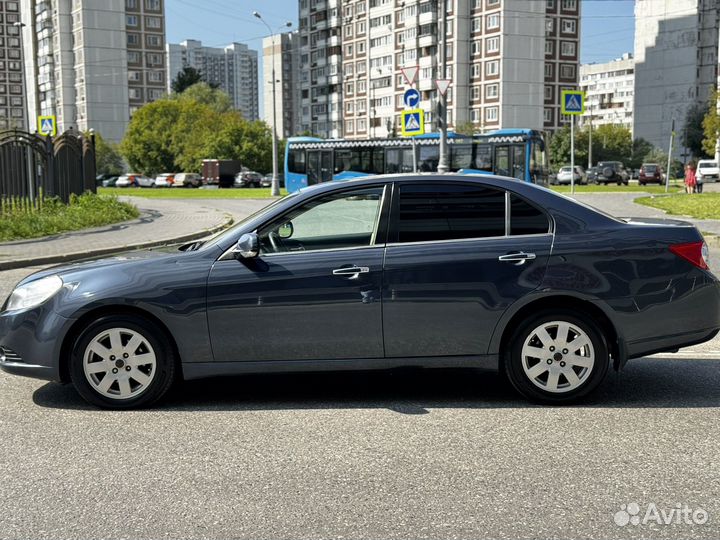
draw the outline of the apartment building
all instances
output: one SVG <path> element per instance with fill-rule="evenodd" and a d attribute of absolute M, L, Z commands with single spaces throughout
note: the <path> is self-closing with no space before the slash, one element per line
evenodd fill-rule
<path fill-rule="evenodd" d="M 296 31 L 279 34 L 274 37 L 268 37 L 263 39 L 263 71 L 264 75 L 263 92 L 263 100 L 264 104 L 263 119 L 268 125 L 273 126 L 273 96 L 272 77 L 273 67 L 275 72 L 275 109 L 278 136 L 283 139 L 301 132 L 301 126 L 299 103 L 300 90 L 299 85 L 299 35 Z"/>
<path fill-rule="evenodd" d="M 126 33 L 127 37 L 128 95 L 129 107 L 131 115 L 144 104 L 154 101 L 162 97 L 166 91 L 165 29 L 164 0 L 125 0 Z"/>
<path fill-rule="evenodd" d="M 56 115 L 59 132 L 71 127 L 82 130 L 95 129 L 107 139 L 118 142 L 122 139 L 131 115 L 137 108 L 162 96 L 165 90 L 165 65 L 163 44 L 165 40 L 164 0 L 20 0 L 22 21 L 35 21 L 23 28 L 23 43 L 28 91 L 27 95 L 30 118 L 34 119 L 39 115 Z"/>
<path fill-rule="evenodd" d="M 257 51 L 249 49 L 246 44 L 234 43 L 222 48 L 203 46 L 200 40 L 187 40 L 177 44 L 166 44 L 166 53 L 168 61 L 167 78 L 167 89 L 170 93 L 173 80 L 184 67 L 189 66 L 199 70 L 207 82 L 216 85 L 231 97 L 234 107 L 242 113 L 244 117 L 250 120 L 257 120 L 259 116 L 258 73 L 258 56 Z"/>
<path fill-rule="evenodd" d="M 717 86 L 719 7 L 717 1 L 703 0 L 637 0 L 635 4 L 635 66 L 633 136 L 644 138 L 657 147 L 666 149 L 670 136 L 674 119 L 676 132 L 681 133 L 684 127 L 688 110 L 695 104 L 706 104 Z M 673 157 L 680 158 L 681 145 L 677 144 L 673 150 Z"/>
<path fill-rule="evenodd" d="M 577 88 L 578 71 L 580 2 L 576 0 L 549 0 L 537 2 L 521 2 L 510 0 L 448 0 L 444 3 L 437 0 L 368 0 L 337 2 L 330 0 L 300 0 L 301 127 L 321 136 L 355 138 L 396 136 L 400 131 L 400 114 L 403 108 L 402 96 L 407 86 L 400 71 L 405 67 L 419 66 L 416 88 L 420 91 L 426 124 L 435 129 L 435 114 L 438 97 L 435 79 L 446 78 L 452 82 L 447 95 L 449 129 L 471 122 L 477 131 L 516 127 L 554 130 L 567 120 L 559 113 L 560 90 Z M 440 58 L 442 19 L 445 20 L 446 49 L 444 70 Z"/>
<path fill-rule="evenodd" d="M 621 125 L 627 128 L 632 132 L 633 126 L 634 82 L 634 59 L 631 53 L 626 53 L 622 57 L 603 63 L 583 64 L 580 68 L 580 87 L 585 93 L 585 112 L 580 119 L 580 126 L 590 123 L 595 127 L 606 124 Z"/>
<path fill-rule="evenodd" d="M 0 0 L 0 130 L 11 128 L 24 129 L 27 125 L 27 118 L 25 102 L 26 96 L 23 73 L 19 4 L 19 0 Z"/>

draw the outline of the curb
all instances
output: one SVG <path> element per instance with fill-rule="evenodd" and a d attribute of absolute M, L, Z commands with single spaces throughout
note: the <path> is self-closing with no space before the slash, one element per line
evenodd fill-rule
<path fill-rule="evenodd" d="M 226 218 L 225 222 L 212 228 L 172 238 L 135 244 L 130 244 L 87 251 L 67 253 L 33 258 L 15 260 L 4 262 L 0 262 L 0 271 L 22 268 L 26 267 L 61 263 L 113 254 L 121 252 L 143 249 L 167 245 L 187 242 L 209 236 L 230 227 L 235 221 L 229 214 L 225 214 Z"/>

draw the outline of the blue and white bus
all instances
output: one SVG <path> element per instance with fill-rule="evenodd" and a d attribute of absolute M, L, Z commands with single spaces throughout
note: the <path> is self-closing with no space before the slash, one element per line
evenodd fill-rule
<path fill-rule="evenodd" d="M 369 175 L 411 172 L 436 172 L 439 158 L 439 134 L 432 133 L 410 139 L 328 140 L 311 137 L 293 137 L 288 139 L 285 152 L 285 182 L 289 193 L 317 183 Z M 529 182 L 547 184 L 547 162 L 545 145 L 541 131 L 527 129 L 506 129 L 480 135 L 468 136 L 448 132 L 449 166 L 450 171 L 466 174 L 494 174 L 513 177 Z"/>

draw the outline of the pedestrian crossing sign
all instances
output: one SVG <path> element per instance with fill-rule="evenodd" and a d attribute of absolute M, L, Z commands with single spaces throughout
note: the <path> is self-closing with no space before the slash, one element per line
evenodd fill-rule
<path fill-rule="evenodd" d="M 38 116 L 38 125 L 37 130 L 40 135 L 47 136 L 52 136 L 54 137 L 57 133 L 57 125 L 56 118 L 53 114 L 48 116 Z"/>
<path fill-rule="evenodd" d="M 424 118 L 424 111 L 421 109 L 414 109 L 410 110 L 402 111 L 401 122 L 401 131 L 403 136 L 413 136 L 422 135 L 425 133 Z"/>
<path fill-rule="evenodd" d="M 563 90 L 561 94 L 561 113 L 567 115 L 580 115 L 584 113 L 584 92 L 580 91 Z"/>

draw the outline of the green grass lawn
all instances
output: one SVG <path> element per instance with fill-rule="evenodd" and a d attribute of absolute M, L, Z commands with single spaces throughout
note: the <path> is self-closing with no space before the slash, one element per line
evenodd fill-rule
<path fill-rule="evenodd" d="M 148 198 L 167 198 L 190 199 L 268 199 L 272 198 L 270 188 L 243 188 L 221 189 L 200 189 L 178 188 L 101 188 L 97 190 L 99 194 L 105 194 L 119 196 L 132 196 Z M 281 188 L 281 195 L 286 195 L 287 191 Z"/>
<path fill-rule="evenodd" d="M 649 193 L 656 194 L 665 193 L 665 186 L 651 185 L 640 186 L 636 183 L 630 183 L 632 184 L 619 186 L 614 184 L 608 185 L 597 185 L 593 184 L 587 185 L 575 185 L 575 193 L 591 193 L 614 192 L 641 193 Z M 676 193 L 684 189 L 683 184 L 670 182 L 669 193 Z M 550 186 L 552 190 L 563 193 L 570 193 L 570 185 L 563 185 L 561 186 Z"/>
<path fill-rule="evenodd" d="M 133 205 L 119 201 L 116 197 L 87 194 L 78 197 L 73 195 L 70 204 L 66 205 L 55 199 L 46 199 L 39 209 L 31 209 L 7 202 L 3 203 L 0 213 L 0 241 L 8 241 L 46 236 L 93 227 L 97 227 L 137 218 L 140 214 Z"/>
<path fill-rule="evenodd" d="M 690 216 L 698 219 L 720 219 L 720 193 L 704 193 L 702 194 L 680 194 L 664 197 L 644 197 L 635 199 L 635 202 L 641 204 L 666 211 L 668 214 Z"/>

